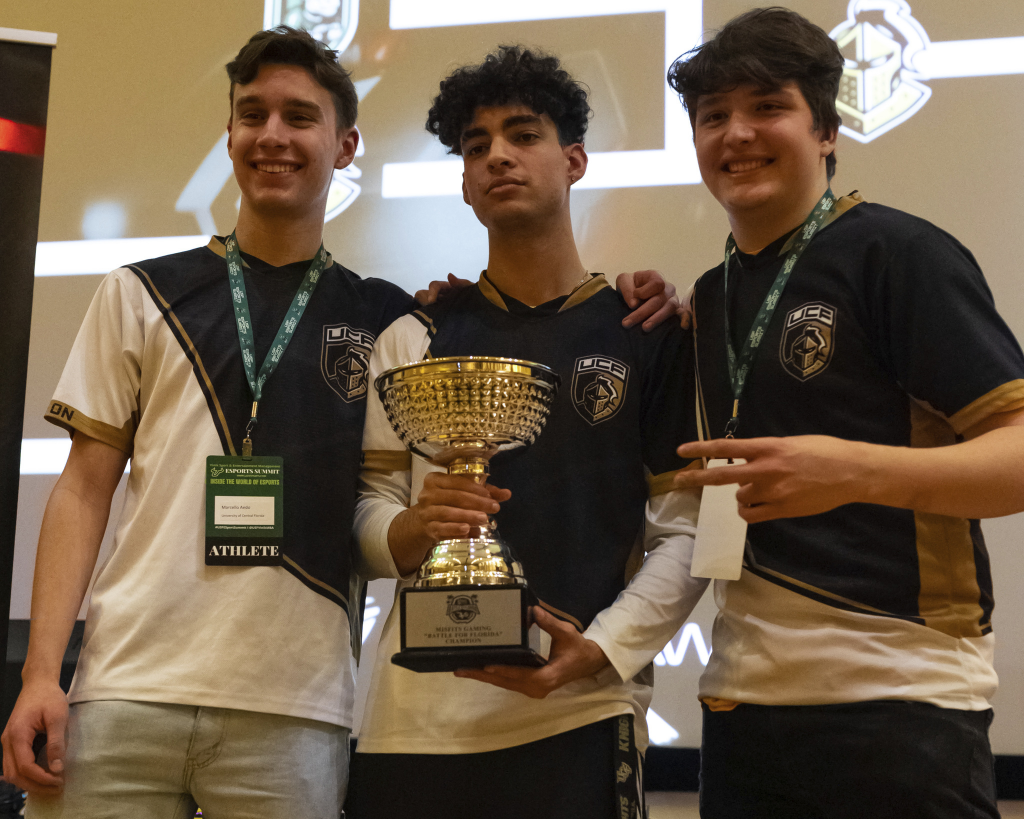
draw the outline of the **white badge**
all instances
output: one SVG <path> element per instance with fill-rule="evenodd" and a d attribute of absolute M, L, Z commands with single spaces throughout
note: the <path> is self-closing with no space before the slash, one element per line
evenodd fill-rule
<path fill-rule="evenodd" d="M 745 545 L 747 524 L 739 515 L 736 494 L 739 484 L 728 484 L 720 486 L 703 486 L 690 575 L 727 580 L 736 580 L 740 578 Z M 728 459 L 713 459 L 708 462 L 707 469 L 730 465 Z M 741 459 L 734 459 L 731 465 L 740 465 L 746 462 Z"/>

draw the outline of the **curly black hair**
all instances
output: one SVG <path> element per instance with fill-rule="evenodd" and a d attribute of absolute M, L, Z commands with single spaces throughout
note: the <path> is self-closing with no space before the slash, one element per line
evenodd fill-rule
<path fill-rule="evenodd" d="M 766 89 L 777 88 L 786 82 L 795 81 L 811 110 L 815 129 L 834 135 L 842 122 L 835 105 L 845 61 L 837 45 L 822 29 L 795 12 L 780 7 L 754 8 L 732 19 L 710 40 L 679 57 L 668 71 L 668 84 L 680 94 L 694 126 L 696 105 L 700 96 L 727 91 L 747 82 Z M 834 151 L 826 159 L 828 179 L 832 178 L 837 163 Z"/>
<path fill-rule="evenodd" d="M 516 46 L 500 46 L 497 51 L 488 55 L 480 65 L 460 67 L 444 80 L 428 114 L 426 129 L 438 137 L 449 153 L 461 155 L 461 135 L 474 118 L 477 107 L 486 106 L 524 105 L 538 114 L 547 114 L 556 126 L 562 146 L 583 142 L 591 114 L 586 87 L 574 79 L 563 69 L 556 57 Z"/>

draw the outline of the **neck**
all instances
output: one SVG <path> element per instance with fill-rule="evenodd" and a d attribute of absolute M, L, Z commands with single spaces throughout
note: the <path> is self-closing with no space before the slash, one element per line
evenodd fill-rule
<path fill-rule="evenodd" d="M 572 292 L 586 272 L 577 251 L 569 217 L 567 212 L 563 219 L 554 220 L 541 232 L 529 229 L 519 231 L 489 229 L 489 252 L 487 275 L 499 290 L 530 306 L 536 306 Z"/>
<path fill-rule="evenodd" d="M 257 214 L 247 207 L 243 199 L 235 232 L 241 250 L 275 267 L 310 259 L 314 256 L 322 243 L 323 217 L 296 220 L 293 215 L 275 215 Z"/>
<path fill-rule="evenodd" d="M 768 203 L 750 211 L 737 211 L 728 213 L 733 237 L 739 250 L 747 254 L 756 254 L 782 236 L 791 232 L 802 225 L 828 189 L 828 183 L 822 180 L 822 184 L 809 189 L 807 193 L 784 206 L 780 206 L 778 202 Z"/>

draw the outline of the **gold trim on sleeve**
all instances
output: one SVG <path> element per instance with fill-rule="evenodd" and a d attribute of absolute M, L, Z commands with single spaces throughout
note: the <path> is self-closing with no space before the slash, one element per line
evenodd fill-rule
<path fill-rule="evenodd" d="M 686 466 L 678 470 L 675 470 L 657 475 L 648 475 L 647 478 L 649 497 L 654 497 L 674 490 L 673 480 L 676 474 L 680 472 L 701 469 L 703 466 L 701 459 L 696 459 Z"/>
<path fill-rule="evenodd" d="M 133 443 L 137 419 L 134 414 L 121 428 L 90 418 L 75 408 L 65 403 L 53 400 L 44 416 L 45 420 L 68 431 L 72 436 L 77 431 L 111 446 L 131 456 L 133 452 Z"/>
<path fill-rule="evenodd" d="M 966 430 L 993 414 L 1012 411 L 1024 407 L 1024 379 L 1017 379 L 1002 384 L 974 401 L 949 418 L 949 423 L 957 434 L 961 434 Z"/>
<path fill-rule="evenodd" d="M 411 451 L 405 450 L 364 450 L 362 454 L 362 469 L 375 472 L 386 472 L 407 471 L 411 469 L 412 459 Z"/>
<path fill-rule="evenodd" d="M 576 618 L 548 604 L 542 600 L 538 599 L 538 603 L 543 609 L 572 624 L 581 632 L 585 630 L 581 622 Z"/>

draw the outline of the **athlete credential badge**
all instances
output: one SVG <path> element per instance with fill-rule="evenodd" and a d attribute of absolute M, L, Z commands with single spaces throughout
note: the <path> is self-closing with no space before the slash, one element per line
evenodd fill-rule
<path fill-rule="evenodd" d="M 823 303 L 808 303 L 790 311 L 786 317 L 780 347 L 780 360 L 787 372 L 801 381 L 805 381 L 823 371 L 829 364 L 833 355 L 836 312 L 834 308 Z"/>
<path fill-rule="evenodd" d="M 375 338 L 372 334 L 362 330 L 355 329 L 346 324 L 324 325 L 321 358 L 321 370 L 328 385 L 343 399 L 348 402 L 361 398 L 367 391 L 368 360 Z"/>
<path fill-rule="evenodd" d="M 594 355 L 577 359 L 574 369 L 572 384 L 572 401 L 577 411 L 590 424 L 595 425 L 610 418 L 616 414 L 622 405 L 627 387 L 629 370 L 628 366 L 610 357 Z"/>

